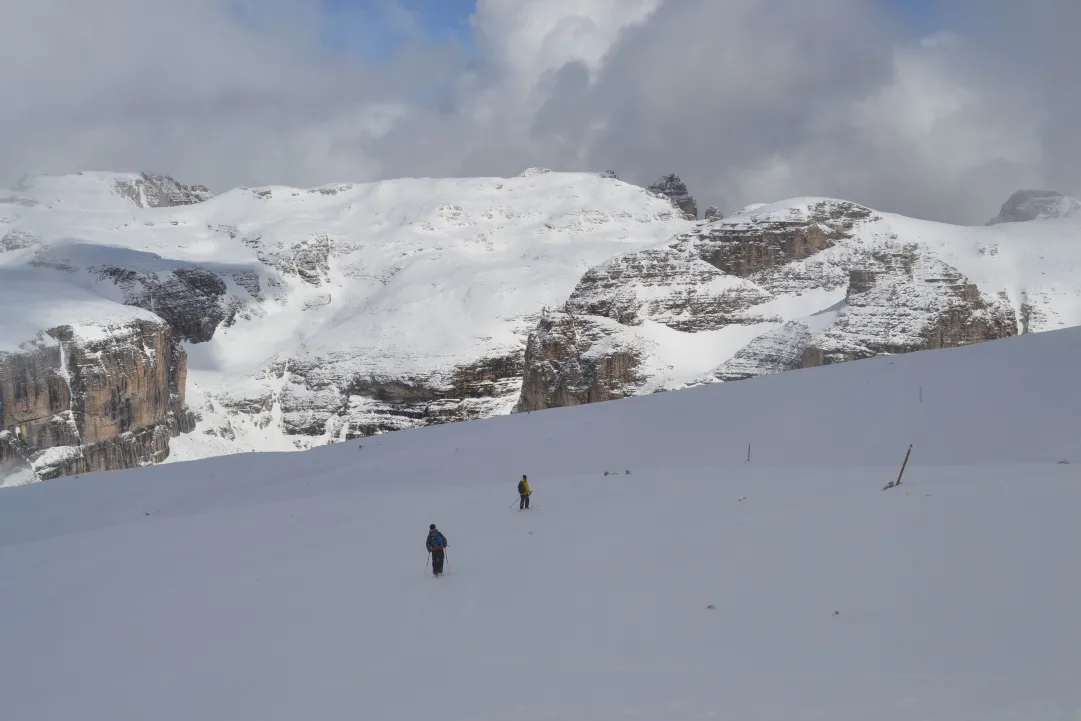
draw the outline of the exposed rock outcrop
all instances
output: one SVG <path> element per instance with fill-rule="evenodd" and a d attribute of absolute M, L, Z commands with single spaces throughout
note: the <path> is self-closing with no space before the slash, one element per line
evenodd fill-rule
<path fill-rule="evenodd" d="M 720 366 L 712 375 L 712 380 L 727 381 L 741 380 L 758 376 L 796 369 L 803 367 L 805 353 L 810 346 L 814 337 L 806 322 L 800 321 L 790 321 L 775 329 L 764 333 L 738 351 L 731 359 Z"/>
<path fill-rule="evenodd" d="M 648 373 L 636 373 L 645 355 L 623 350 L 635 347 L 635 329 L 649 321 L 686 333 L 713 332 L 740 325 L 768 327 L 707 376 L 691 383 L 738 380 L 771 373 L 880 355 L 956 346 L 1014 335 L 1018 328 L 1016 313 L 1008 299 L 983 292 L 924 245 L 900 242 L 868 208 L 842 201 L 813 199 L 784 207 L 752 206 L 731 217 L 715 221 L 662 247 L 621 256 L 586 271 L 564 306 L 582 327 L 604 320 L 605 334 L 580 334 L 573 345 L 549 323 L 538 326 L 527 350 L 526 376 L 519 407 L 529 409 L 592 402 L 593 397 L 617 397 L 650 388 Z M 577 393 L 566 393 L 559 384 L 557 369 L 579 357 L 589 358 L 585 374 L 567 370 Z M 788 308 L 806 307 L 799 297 L 817 293 L 826 304 L 815 316 L 793 318 Z M 589 392 L 589 373 L 597 366 L 618 371 L 605 376 L 604 394 Z"/>
<path fill-rule="evenodd" d="M 185 185 L 178 182 L 169 175 L 145 172 L 131 180 L 117 181 L 115 187 L 116 193 L 142 208 L 159 208 L 195 204 L 214 197 L 205 185 Z"/>
<path fill-rule="evenodd" d="M 110 280 L 124 292 L 125 304 L 141 307 L 158 315 L 168 323 L 178 339 L 198 343 L 210 340 L 221 323 L 229 317 L 231 307 L 226 298 L 227 284 L 218 274 L 195 266 L 162 271 L 138 271 L 118 266 L 96 266 L 89 269 L 100 278 Z"/>
<path fill-rule="evenodd" d="M 761 322 L 761 318 L 745 311 L 769 298 L 769 294 L 754 284 L 730 277 L 698 257 L 691 239 L 683 239 L 666 248 L 639 252 L 618 257 L 586 272 L 564 305 L 567 311 L 583 317 L 596 316 L 612 319 L 623 325 L 638 326 L 648 319 L 681 331 L 693 331 L 714 329 L 735 323 Z"/>
<path fill-rule="evenodd" d="M 845 301 L 837 308 L 806 319 L 791 321 L 756 338 L 715 371 L 713 378 L 724 381 L 738 380 L 781 371 L 831 364 L 881 355 L 960 346 L 1015 335 L 1019 327 L 1015 311 L 1006 299 L 981 292 L 954 268 L 931 256 L 917 245 L 883 248 L 861 260 L 863 267 L 851 270 Z"/>
<path fill-rule="evenodd" d="M 0 240 L 0 253 L 21 250 L 32 247 L 40 243 L 40 239 L 28 232 L 20 229 L 15 229 L 4 235 Z"/>
<path fill-rule="evenodd" d="M 837 258 L 800 263 L 852 236 L 857 224 L 869 219 L 872 213 L 862 206 L 838 201 L 824 201 L 811 204 L 805 211 L 746 218 L 732 217 L 703 226 L 698 232 L 679 237 L 665 247 L 621 256 L 587 271 L 566 302 L 566 309 L 578 315 L 606 317 L 625 325 L 640 325 L 646 318 L 683 332 L 715 330 L 731 325 L 782 321 L 779 315 L 762 309 L 780 294 L 843 287 L 848 273 Z"/>
<path fill-rule="evenodd" d="M 261 237 L 247 237 L 244 242 L 250 247 L 256 248 L 259 260 L 284 275 L 294 275 L 310 286 L 318 286 L 326 282 L 329 269 L 329 259 L 333 253 L 348 252 L 352 247 L 337 247 L 326 233 L 319 233 L 287 243 L 266 244 Z"/>
<path fill-rule="evenodd" d="M 703 219 L 707 221 L 720 220 L 724 217 L 720 210 L 717 206 L 709 206 L 704 213 Z"/>
<path fill-rule="evenodd" d="M 204 266 L 172 262 L 156 257 L 150 259 L 140 256 L 123 265 L 103 264 L 91 265 L 87 268 L 97 279 L 111 282 L 122 291 L 124 303 L 151 311 L 168 322 L 177 338 L 192 343 L 202 343 L 211 340 L 220 326 L 232 326 L 238 317 L 249 320 L 264 313 L 258 306 L 268 295 L 280 300 L 285 286 L 285 278 L 293 277 L 313 289 L 327 284 L 331 256 L 350 252 L 355 247 L 347 243 L 335 243 L 325 232 L 286 241 L 267 242 L 258 234 L 245 237 L 239 242 L 256 250 L 256 257 L 263 266 L 235 266 L 211 263 Z M 39 252 L 32 263 L 39 267 L 74 270 L 75 265 L 58 250 L 51 248 Z M 332 296 L 324 293 L 308 298 L 304 303 L 307 309 L 329 304 Z M 234 226 L 223 226 L 213 229 L 234 239 L 240 234 Z"/>
<path fill-rule="evenodd" d="M 42 479 L 77 473 L 133 467 L 163 461 L 169 454 L 169 438 L 195 429 L 195 418 L 185 404 L 186 355 L 165 323 L 138 320 L 120 327 L 100 327 L 89 337 L 77 333 L 70 325 L 51 328 L 16 352 L 0 352 L 0 428 L 6 434 L 0 445 L 0 470 L 12 471 L 29 465 L 36 477 Z"/>
<path fill-rule="evenodd" d="M 641 368 L 647 354 L 642 347 L 623 334 L 619 324 L 603 319 L 578 316 L 566 313 L 549 313 L 541 318 L 536 329 L 529 337 L 525 354 L 525 372 L 519 401 L 514 409 L 519 412 L 599 402 L 634 395 L 647 379 Z"/>
<path fill-rule="evenodd" d="M 873 253 L 871 267 L 852 271 L 845 304 L 834 324 L 816 337 L 804 352 L 801 367 L 808 367 L 881 355 L 960 346 L 1016 335 L 1018 323 L 1013 309 L 1005 299 L 985 295 L 954 268 L 912 245 Z"/>
<path fill-rule="evenodd" d="M 1035 220 L 1067 217 L 1081 210 L 1081 201 L 1064 195 L 1055 191 L 1033 190 L 1018 190 L 1002 206 L 998 215 L 987 223 L 990 225 L 1009 222 L 1025 222 Z"/>
<path fill-rule="evenodd" d="M 267 371 L 281 390 L 256 397 L 237 395 L 218 398 L 228 415 L 238 422 L 256 420 L 256 424 L 269 424 L 277 412 L 285 432 L 297 437 L 297 447 L 306 447 L 314 436 L 329 440 L 344 440 L 425 425 L 480 418 L 509 412 L 518 398 L 523 376 L 523 351 L 517 350 L 510 353 L 481 359 L 475 362 L 456 366 L 443 373 L 424 375 L 395 375 L 358 369 L 354 354 L 345 353 L 323 357 L 292 359 L 276 364 Z M 227 426 L 210 430 L 217 435 L 233 433 L 234 429 Z"/>
<path fill-rule="evenodd" d="M 676 174 L 666 174 L 648 188 L 652 193 L 665 197 L 690 220 L 697 220 L 697 207 L 695 198 L 689 192 L 685 183 Z"/>
<path fill-rule="evenodd" d="M 752 215 L 744 222 L 731 218 L 712 224 L 699 236 L 698 253 L 701 258 L 726 274 L 747 278 L 795 261 L 803 260 L 833 246 L 843 239 L 850 237 L 857 223 L 871 219 L 872 211 L 851 202 L 824 200 L 810 204 L 805 208 L 793 208 L 787 213 Z"/>
<path fill-rule="evenodd" d="M 0 430 L 0 483 L 4 483 L 6 479 L 14 478 L 19 482 L 28 482 L 35 478 L 31 461 L 27 454 L 28 449 L 24 444 L 20 443 L 14 433 L 4 430 Z"/>

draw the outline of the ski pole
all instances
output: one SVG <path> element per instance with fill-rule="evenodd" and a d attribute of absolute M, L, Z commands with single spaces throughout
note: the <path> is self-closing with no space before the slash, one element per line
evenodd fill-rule
<path fill-rule="evenodd" d="M 431 552 L 429 550 L 427 557 L 424 572 L 425 577 L 427 575 L 427 571 L 428 565 L 431 559 Z"/>
<path fill-rule="evenodd" d="M 521 502 L 521 498 L 519 495 L 519 497 L 515 502 L 515 503 L 519 503 Z M 513 508 L 514 503 L 513 505 L 509 508 Z"/>

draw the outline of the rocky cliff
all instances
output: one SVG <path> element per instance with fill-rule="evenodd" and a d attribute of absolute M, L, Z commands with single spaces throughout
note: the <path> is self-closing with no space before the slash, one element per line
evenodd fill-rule
<path fill-rule="evenodd" d="M 960 346 L 1016 335 L 1018 327 L 1016 313 L 1004 297 L 985 294 L 954 268 L 921 252 L 916 245 L 874 251 L 863 269 L 851 270 L 845 303 L 833 324 L 817 335 L 803 354 L 803 367 L 840 362 L 881 355 Z"/>
<path fill-rule="evenodd" d="M 948 265 L 919 251 L 918 246 L 885 247 L 860 260 L 861 269 L 851 269 L 844 303 L 811 318 L 791 321 L 753 340 L 713 373 L 715 380 L 738 380 L 774 372 L 829 364 L 883 355 L 959 346 L 1011 336 L 1019 332 L 1016 312 L 1004 296 L 986 294 Z"/>
<path fill-rule="evenodd" d="M 515 352 L 505 356 L 490 357 L 452 367 L 445 373 L 394 375 L 385 372 L 358 370 L 355 356 L 350 353 L 301 359 L 293 358 L 273 365 L 266 374 L 278 389 L 253 398 L 248 394 L 221 394 L 216 403 L 227 412 L 217 425 L 206 429 L 219 436 L 235 435 L 234 421 L 268 423 L 278 415 L 283 431 L 303 444 L 314 439 L 345 440 L 423 425 L 481 418 L 506 413 L 517 398 L 522 382 L 522 352 Z"/>
<path fill-rule="evenodd" d="M 586 271 L 565 304 L 566 309 L 581 316 L 601 316 L 632 327 L 648 320 L 685 333 L 717 330 L 733 324 L 749 325 L 781 320 L 770 302 L 784 295 L 814 290 L 843 288 L 848 277 L 841 262 L 829 257 L 817 261 L 813 256 L 853 236 L 855 225 L 871 217 L 869 209 L 839 201 L 821 201 L 811 204 L 805 213 L 754 216 L 703 223 L 693 232 L 676 238 L 665 246 L 620 256 Z"/>
<path fill-rule="evenodd" d="M 160 462 L 169 455 L 169 438 L 194 430 L 195 418 L 185 405 L 186 355 L 165 323 L 139 319 L 124 326 L 102 326 L 89 332 L 66 325 L 49 328 L 17 351 L 0 351 L 0 477 L 20 473 L 44 479 L 76 473 L 127 468 Z"/>
<path fill-rule="evenodd" d="M 624 327 L 619 348 L 603 339 L 553 343 L 551 323 L 541 323 L 529 338 L 527 356 L 527 373 L 518 408 L 532 409 L 578 403 L 590 394 L 568 394 L 554 381 L 557 369 L 588 356 L 591 367 L 638 368 L 652 364 L 663 378 L 667 359 L 646 342 L 655 330 L 636 343 L 627 333 L 660 325 L 729 349 L 730 358 L 713 370 L 689 380 L 689 384 L 737 380 L 775 372 L 889 354 L 962 345 L 1014 335 L 1019 329 L 1018 313 L 1005 291 L 987 293 L 938 256 L 938 250 L 915 240 L 902 241 L 888 218 L 858 205 L 842 201 L 815 199 L 778 206 L 752 206 L 729 218 L 717 218 L 661 247 L 621 256 L 588 270 L 563 306 L 585 326 L 602 317 Z M 651 387 L 641 374 L 625 371 L 605 386 L 609 398 Z M 670 371 L 682 361 L 669 355 L 666 366 Z M 629 357 L 624 347 L 639 349 Z"/>
<path fill-rule="evenodd" d="M 685 183 L 676 174 L 665 174 L 648 189 L 657 195 L 668 199 L 671 204 L 682 212 L 685 217 L 690 220 L 696 220 L 698 215 L 696 199 L 690 193 Z"/>
<path fill-rule="evenodd" d="M 643 386 L 649 377 L 642 366 L 648 352 L 633 337 L 623 333 L 619 323 L 602 318 L 576 315 L 572 313 L 554 312 L 544 314 L 527 342 L 524 361 L 525 371 L 516 411 L 530 411 L 553 407 L 572 406 L 632 396 Z"/>

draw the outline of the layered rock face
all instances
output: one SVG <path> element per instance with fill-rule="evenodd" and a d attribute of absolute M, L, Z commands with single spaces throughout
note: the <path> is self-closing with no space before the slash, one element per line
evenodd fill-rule
<path fill-rule="evenodd" d="M 716 330 L 734 324 L 748 325 L 781 320 L 779 315 L 769 309 L 768 303 L 781 295 L 817 288 L 832 289 L 844 286 L 848 274 L 834 258 L 816 262 L 802 262 L 852 236 L 856 223 L 869 219 L 871 212 L 864 207 L 838 201 L 824 201 L 811 206 L 807 213 L 748 219 L 730 219 L 702 225 L 697 232 L 678 237 L 665 247 L 621 256 L 587 271 L 565 304 L 567 310 L 581 316 L 601 316 L 632 327 L 648 319 L 682 332 Z"/>
<path fill-rule="evenodd" d="M 753 206 L 731 217 L 701 224 L 696 232 L 678 237 L 666 246 L 621 256 L 587 271 L 563 307 L 584 327 L 603 319 L 625 329 L 622 333 L 606 325 L 606 334 L 579 335 L 577 344 L 560 340 L 567 334 L 554 334 L 551 322 L 540 324 L 529 339 L 525 379 L 518 409 L 532 409 L 589 402 L 593 395 L 577 380 L 577 393 L 567 393 L 559 383 L 559 368 L 570 367 L 567 375 L 576 379 L 578 358 L 589 358 L 586 369 L 612 367 L 618 371 L 605 377 L 605 397 L 620 397 L 648 387 L 639 368 L 665 366 L 644 338 L 634 339 L 637 329 L 656 323 L 686 334 L 725 333 L 736 327 L 763 329 L 749 342 L 736 340 L 730 359 L 692 383 L 739 380 L 769 373 L 888 354 L 955 346 L 1009 336 L 1018 332 L 1018 316 L 1007 297 L 984 293 L 924 244 L 901 242 L 882 217 L 859 205 L 843 201 L 814 199 L 786 207 Z"/>
<path fill-rule="evenodd" d="M 753 340 L 713 374 L 720 381 L 738 380 L 774 372 L 825 365 L 882 355 L 952 347 L 1012 336 L 1018 332 L 1018 320 L 1011 304 L 1004 297 L 985 294 L 948 264 L 924 254 L 916 245 L 879 250 L 861 260 L 862 268 L 850 270 L 850 280 L 843 305 L 814 318 L 792 321 Z"/>
<path fill-rule="evenodd" d="M 1017 334 L 1017 319 L 1014 310 L 1005 299 L 984 294 L 955 269 L 943 262 L 920 253 L 918 247 L 910 246 L 872 254 L 870 267 L 851 271 L 845 306 L 838 314 L 836 322 L 814 339 L 803 354 L 802 368 L 881 355 L 961 346 Z"/>
<path fill-rule="evenodd" d="M 27 471 L 40 479 L 85 472 L 129 468 L 162 461 L 169 455 L 169 438 L 195 429 L 195 417 L 185 405 L 186 355 L 164 323 L 138 320 L 124 326 L 97 329 L 92 338 L 78 335 L 70 325 L 48 329 L 17 352 L 0 352 L 0 475 Z"/>
<path fill-rule="evenodd" d="M 509 355 L 487 358 L 454 367 L 445 373 L 406 375 L 358 372 L 352 354 L 320 358 L 292 359 L 271 369 L 272 376 L 283 382 L 281 391 L 274 397 L 267 396 L 260 400 L 258 412 L 268 413 L 276 403 L 280 410 L 282 427 L 290 435 L 344 440 L 423 425 L 482 418 L 507 412 L 516 399 L 523 376 L 521 351 Z M 239 399 L 235 409 L 243 410 L 251 399 Z"/>
<path fill-rule="evenodd" d="M 646 355 L 641 344 L 623 334 L 619 324 L 603 319 L 557 312 L 544 314 L 528 341 L 525 354 L 525 373 L 515 411 L 530 411 L 553 407 L 573 406 L 635 395 L 648 378 L 641 368 Z"/>
<path fill-rule="evenodd" d="M 800 321 L 788 321 L 780 326 L 757 337 L 735 353 L 731 359 L 722 364 L 706 378 L 702 382 L 719 381 L 735 381 L 790 370 L 794 370 L 803 367 L 805 354 L 812 343 L 814 336 L 806 322 Z"/>
<path fill-rule="evenodd" d="M 792 208 L 793 212 L 753 216 L 745 221 L 729 219 L 710 224 L 699 236 L 697 246 L 699 257 L 727 275 L 758 280 L 764 285 L 771 285 L 777 270 L 794 262 L 807 259 L 851 237 L 856 224 L 872 218 L 872 211 L 851 202 L 823 200 L 809 204 L 806 208 Z"/>

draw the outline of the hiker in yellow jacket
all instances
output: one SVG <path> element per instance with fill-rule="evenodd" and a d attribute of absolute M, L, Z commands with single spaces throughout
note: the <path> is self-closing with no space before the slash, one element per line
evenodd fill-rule
<path fill-rule="evenodd" d="M 524 474 L 518 484 L 518 490 L 520 497 L 520 510 L 529 509 L 529 499 L 531 492 L 526 475 Z"/>

